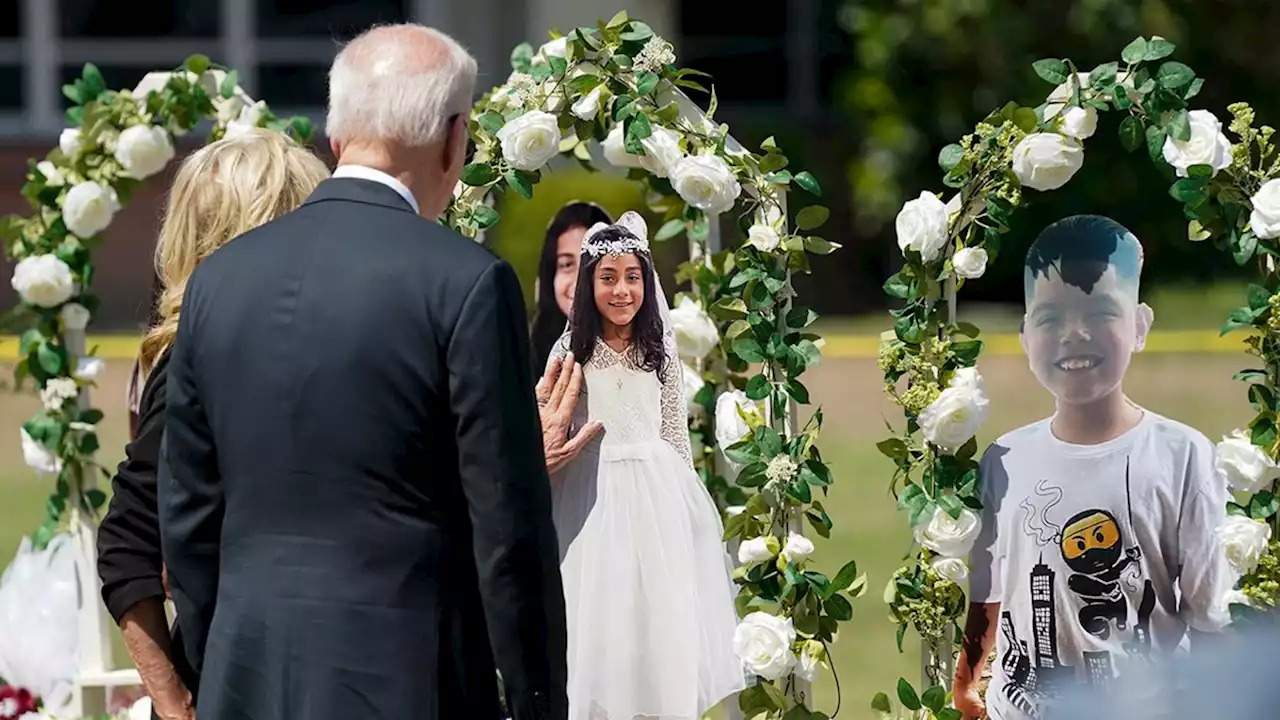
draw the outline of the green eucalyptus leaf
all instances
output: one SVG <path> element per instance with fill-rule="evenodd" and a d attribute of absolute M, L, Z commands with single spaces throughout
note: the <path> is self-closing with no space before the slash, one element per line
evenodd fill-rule
<path fill-rule="evenodd" d="M 1122 145 L 1126 150 L 1131 152 L 1135 150 L 1143 144 L 1143 126 L 1141 120 L 1137 117 L 1133 115 L 1127 115 L 1120 125 L 1119 132 Z"/>
<path fill-rule="evenodd" d="M 771 384 L 766 376 L 762 375 L 756 375 L 749 380 L 744 391 L 748 398 L 755 400 L 760 400 L 768 397 L 771 388 Z"/>
<path fill-rule="evenodd" d="M 784 388 L 789 396 L 796 402 L 803 405 L 810 404 L 810 397 L 808 389 L 798 380 L 794 378 L 790 378 L 784 382 Z"/>
<path fill-rule="evenodd" d="M 1188 101 L 1198 95 L 1202 88 L 1204 83 L 1204 78 L 1197 78 L 1192 81 L 1183 95 L 1183 100 Z"/>
<path fill-rule="evenodd" d="M 85 498 L 90 508 L 94 510 L 100 509 L 107 502 L 107 495 L 101 490 L 95 488 L 88 490 L 85 494 Z"/>
<path fill-rule="evenodd" d="M 49 376 L 58 376 L 67 368 L 65 351 L 44 341 L 39 346 L 37 352 L 37 362 L 42 370 Z"/>
<path fill-rule="evenodd" d="M 914 712 L 920 710 L 922 706 L 918 697 L 910 682 L 903 678 L 899 678 L 897 685 L 897 692 L 900 702 L 909 710 Z"/>
<path fill-rule="evenodd" d="M 734 320 L 746 317 L 748 310 L 746 304 L 741 298 L 733 297 L 724 297 L 714 303 L 709 309 L 712 316 L 725 320 Z"/>
<path fill-rule="evenodd" d="M 853 615 L 853 608 L 849 600 L 839 593 L 834 593 L 823 603 L 823 607 L 826 613 L 838 621 L 844 622 L 850 620 Z"/>
<path fill-rule="evenodd" d="M 1262 447 L 1268 447 L 1274 444 L 1277 438 L 1277 428 L 1274 420 L 1266 417 L 1262 417 L 1255 420 L 1251 429 L 1251 442 L 1255 445 Z"/>
<path fill-rule="evenodd" d="M 735 339 L 731 346 L 732 351 L 745 361 L 749 363 L 754 363 L 763 362 L 765 358 L 762 346 L 755 338 L 745 336 Z"/>
<path fill-rule="evenodd" d="M 226 73 L 220 86 L 219 91 L 220 96 L 225 99 L 230 99 L 235 95 L 235 91 L 239 84 L 239 78 L 238 71 L 233 69 Z"/>
<path fill-rule="evenodd" d="M 1243 327 L 1250 327 L 1255 324 L 1256 318 L 1253 312 L 1247 308 L 1236 308 L 1229 313 L 1227 322 L 1225 323 L 1220 332 L 1220 336 L 1224 336 L 1233 330 Z"/>
<path fill-rule="evenodd" d="M 1253 496 L 1249 504 L 1249 516 L 1256 520 L 1265 521 L 1274 515 L 1280 508 L 1280 499 L 1269 491 L 1263 490 Z"/>
<path fill-rule="evenodd" d="M 1048 82 L 1055 85 L 1059 85 L 1066 82 L 1070 74 L 1070 69 L 1066 62 L 1060 59 L 1042 59 L 1033 62 L 1033 69 L 1039 77 Z"/>
<path fill-rule="evenodd" d="M 939 152 L 938 163 L 941 169 L 945 172 L 949 172 L 955 168 L 964 157 L 964 150 L 960 145 L 953 143 L 946 146 Z"/>
<path fill-rule="evenodd" d="M 828 587 L 830 592 L 839 592 L 850 588 L 858 578 L 858 570 L 856 561 L 851 560 L 842 567 L 831 581 Z"/>
<path fill-rule="evenodd" d="M 819 205 L 812 205 L 802 209 L 796 216 L 796 223 L 797 229 L 804 231 L 815 229 L 823 225 L 829 217 L 830 212 L 826 207 Z"/>
<path fill-rule="evenodd" d="M 928 688 L 921 697 L 922 704 L 931 711 L 936 714 L 942 711 L 946 701 L 947 691 L 942 685 L 935 685 Z"/>
<path fill-rule="evenodd" d="M 477 187 L 484 186 L 498 178 L 498 172 L 491 164 L 481 162 L 467 164 L 463 169 L 461 175 L 462 182 L 467 185 Z"/>
<path fill-rule="evenodd" d="M 882 454 L 891 459 L 903 459 L 908 457 L 908 446 L 901 438 L 888 438 L 877 443 L 876 447 Z M 914 488 L 918 491 L 918 486 L 914 485 L 908 485 L 907 488 Z"/>
<path fill-rule="evenodd" d="M 497 224 L 500 218 L 499 212 L 495 209 L 486 205 L 481 204 L 476 206 L 472 212 L 472 218 L 480 229 L 486 229 Z"/>
<path fill-rule="evenodd" d="M 821 188 L 817 180 L 812 174 L 807 171 L 803 171 L 794 175 L 794 179 L 797 185 L 811 194 L 817 196 L 821 196 Z"/>
<path fill-rule="evenodd" d="M 1159 36 L 1153 36 L 1146 44 L 1146 49 L 1142 59 L 1149 61 L 1160 60 L 1170 55 L 1175 51 L 1176 47 L 1173 43 Z"/>
<path fill-rule="evenodd" d="M 1254 255 L 1258 247 L 1257 237 L 1250 231 L 1239 235 L 1234 245 L 1232 252 L 1234 259 L 1239 266 L 1244 266 Z"/>
<path fill-rule="evenodd" d="M 1261 310 L 1269 306 L 1272 293 L 1262 286 L 1255 284 L 1249 284 L 1247 288 L 1247 295 L 1250 308 L 1254 310 Z"/>
<path fill-rule="evenodd" d="M 1171 90 L 1177 90 L 1190 84 L 1195 77 L 1194 71 L 1184 64 L 1174 61 L 1169 61 L 1160 65 L 1156 72 L 1156 81 L 1159 86 Z"/>
<path fill-rule="evenodd" d="M 509 187 L 510 187 L 526 199 L 531 199 L 533 195 L 532 185 L 526 177 L 517 172 L 508 172 L 504 177 Z"/>
<path fill-rule="evenodd" d="M 1165 128 L 1169 136 L 1178 141 L 1186 141 L 1190 139 L 1190 132 L 1189 115 L 1187 110 L 1184 108 L 1176 111 L 1170 118 Z"/>
<path fill-rule="evenodd" d="M 1155 125 L 1148 125 L 1145 131 L 1146 142 L 1149 155 L 1152 160 L 1163 164 L 1163 147 L 1167 135 L 1164 129 Z"/>

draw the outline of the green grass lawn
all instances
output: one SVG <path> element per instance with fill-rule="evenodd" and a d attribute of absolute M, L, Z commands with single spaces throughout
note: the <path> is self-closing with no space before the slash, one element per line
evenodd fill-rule
<path fill-rule="evenodd" d="M 805 378 L 815 402 L 823 406 L 826 422 L 820 444 L 836 479 L 826 503 L 836 525 L 831 540 L 819 542 L 818 565 L 831 575 L 846 561 L 854 558 L 868 577 L 868 593 L 855 604 L 854 620 L 844 625 L 833 652 L 842 692 L 842 717 L 866 717 L 871 696 L 881 690 L 891 693 L 899 674 L 915 680 L 918 669 L 918 647 L 908 635 L 907 653 L 899 654 L 881 597 L 885 582 L 909 548 L 910 537 L 888 491 L 891 465 L 874 451 L 874 443 L 886 435 L 884 418 L 896 423 L 898 416 L 881 396 L 881 379 L 872 360 L 826 360 Z M 1242 386 L 1229 380 L 1234 371 L 1246 366 L 1246 357 L 1232 354 L 1180 355 L 1139 355 L 1130 369 L 1127 389 L 1133 398 L 1151 409 L 1194 426 L 1214 439 L 1251 417 Z M 0 464 L 0 564 L 6 564 L 22 535 L 38 525 L 50 480 L 38 480 L 22 466 L 17 427 L 38 404 L 30 395 L 1 395 L 0 424 L 5 428 L 4 462 Z M 980 366 L 987 380 L 993 411 L 980 440 L 985 444 L 1004 431 L 1049 414 L 1052 401 L 1031 376 L 1022 357 L 984 357 Z M 126 423 L 122 400 L 127 363 L 113 362 L 95 402 L 107 412 L 101 460 L 112 465 L 122 456 Z M 829 673 L 816 687 L 818 709 L 831 713 L 836 704 L 835 682 Z M 117 657 L 126 659 L 117 644 Z"/>

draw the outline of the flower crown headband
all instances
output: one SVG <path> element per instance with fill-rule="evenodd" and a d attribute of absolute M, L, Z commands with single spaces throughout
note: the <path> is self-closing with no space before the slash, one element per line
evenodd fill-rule
<path fill-rule="evenodd" d="M 650 250 L 647 238 L 647 226 L 643 218 L 635 211 L 627 211 L 613 224 L 598 222 L 586 231 L 582 245 L 582 252 L 593 257 L 599 257 L 607 254 L 615 256 L 626 254 L 639 253 L 649 254 Z M 604 230 L 616 227 L 624 231 L 621 238 L 607 239 L 599 234 Z"/>

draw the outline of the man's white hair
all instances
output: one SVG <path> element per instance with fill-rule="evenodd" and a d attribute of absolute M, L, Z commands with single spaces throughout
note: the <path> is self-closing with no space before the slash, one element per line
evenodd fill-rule
<path fill-rule="evenodd" d="M 337 54 L 329 74 L 329 102 L 326 129 L 327 136 L 340 142 L 363 141 L 395 142 L 410 147 L 422 147 L 441 139 L 447 118 L 456 114 L 469 115 L 478 67 L 475 60 L 457 41 L 442 32 L 416 23 L 374 27 L 351 41 Z"/>

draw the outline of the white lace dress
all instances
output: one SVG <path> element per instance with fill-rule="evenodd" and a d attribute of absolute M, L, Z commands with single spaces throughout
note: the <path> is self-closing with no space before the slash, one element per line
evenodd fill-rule
<path fill-rule="evenodd" d="M 570 720 L 697 720 L 713 706 L 746 686 L 743 666 L 732 651 L 732 636 L 736 623 L 730 561 L 722 541 L 723 530 L 715 504 L 692 467 L 679 361 L 669 361 L 661 382 L 656 373 L 638 370 L 629 358 L 600 341 L 584 370 L 586 402 L 579 403 L 577 422 L 601 421 L 605 433 L 551 480 L 567 612 Z M 568 354 L 564 339 L 553 349 L 552 358 Z"/>

